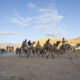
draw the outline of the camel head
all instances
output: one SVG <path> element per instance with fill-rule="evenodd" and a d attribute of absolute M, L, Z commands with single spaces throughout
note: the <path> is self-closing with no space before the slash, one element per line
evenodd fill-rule
<path fill-rule="evenodd" d="M 61 41 L 57 41 L 56 44 L 59 45 Z"/>

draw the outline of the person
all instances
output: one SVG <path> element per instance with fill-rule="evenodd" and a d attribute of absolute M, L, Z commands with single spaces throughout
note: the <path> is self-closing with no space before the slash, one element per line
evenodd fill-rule
<path fill-rule="evenodd" d="M 2 48 L 1 51 L 2 55 L 5 51 L 5 49 Z"/>
<path fill-rule="evenodd" d="M 7 52 L 8 50 L 8 45 L 6 48 Z"/>
<path fill-rule="evenodd" d="M 14 51 L 14 47 L 12 45 L 11 50 L 12 51 Z"/>
<path fill-rule="evenodd" d="M 41 47 L 39 40 L 36 45 L 36 47 Z"/>
<path fill-rule="evenodd" d="M 1 53 L 1 47 L 0 49 L 0 55 Z"/>
<path fill-rule="evenodd" d="M 16 54 L 18 54 L 19 48 L 16 48 Z"/>
<path fill-rule="evenodd" d="M 27 39 L 24 39 L 26 40 L 22 42 L 22 48 L 26 47 L 27 45 Z"/>
<path fill-rule="evenodd" d="M 29 45 L 31 45 L 31 41 L 29 39 L 28 44 Z"/>
<path fill-rule="evenodd" d="M 65 45 L 65 42 L 68 42 L 64 40 L 66 39 L 64 38 L 62 38 L 62 45 Z"/>

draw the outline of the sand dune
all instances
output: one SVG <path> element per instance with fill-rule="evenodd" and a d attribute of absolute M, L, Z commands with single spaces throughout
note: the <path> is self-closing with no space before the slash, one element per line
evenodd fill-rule
<path fill-rule="evenodd" d="M 66 43 L 69 43 L 74 46 L 78 43 L 80 43 L 80 38 L 76 38 L 74 39 L 64 39 L 68 42 Z M 37 43 L 39 40 L 42 47 L 44 44 L 48 39 L 49 38 L 42 38 L 44 39 L 40 39 L 36 40 L 36 43 Z M 52 38 L 50 38 L 50 43 L 52 44 L 57 42 L 55 41 L 62 41 L 62 39 Z M 61 44 L 60 43 L 60 45 L 61 45 Z M 36 45 L 36 44 L 35 44 L 35 45 Z"/>
<path fill-rule="evenodd" d="M 67 42 L 74 46 L 78 43 L 80 43 L 80 36 L 79 38 L 71 39 L 65 39 Z M 39 40 L 42 47 L 44 44 L 48 39 L 49 38 L 41 38 L 43 39 L 39 39 L 34 42 L 37 42 L 33 45 L 35 46 Z M 50 38 L 50 43 L 52 44 L 57 42 L 55 41 L 62 41 L 62 39 L 52 38 Z M 7 49 L 6 48 L 7 45 L 0 45 L 0 49 L 1 48 Z M 20 48 L 21 46 L 21 44 L 19 45 L 14 46 L 14 51 L 17 47 Z M 59 47 L 61 45 L 60 43 Z M 79 48 L 80 50 L 80 47 Z"/>

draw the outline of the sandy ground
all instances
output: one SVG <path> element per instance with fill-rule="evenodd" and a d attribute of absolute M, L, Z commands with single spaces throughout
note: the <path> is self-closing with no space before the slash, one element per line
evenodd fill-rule
<path fill-rule="evenodd" d="M 52 59 L 48 58 L 50 59 L 36 57 L 32 57 L 27 59 L 28 58 L 20 58 L 17 56 L 8 56 L 10 55 L 2 56 L 1 54 L 0 59 L 0 80 L 80 80 L 80 54 L 78 51 L 75 56 L 75 54 L 67 54 L 61 55 L 55 58 L 56 59 Z"/>

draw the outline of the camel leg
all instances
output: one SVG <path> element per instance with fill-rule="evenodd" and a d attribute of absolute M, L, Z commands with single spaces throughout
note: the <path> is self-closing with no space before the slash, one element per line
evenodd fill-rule
<path fill-rule="evenodd" d="M 19 58 L 20 56 L 20 52 L 18 52 Z"/>
<path fill-rule="evenodd" d="M 43 58 L 43 53 L 42 56 Z"/>
<path fill-rule="evenodd" d="M 42 52 L 41 55 L 41 57 L 44 57 L 44 52 Z"/>
<path fill-rule="evenodd" d="M 38 57 L 40 57 L 40 51 L 38 51 Z"/>
<path fill-rule="evenodd" d="M 47 56 L 48 52 L 46 52 L 46 58 L 48 58 L 48 54 Z"/>
<path fill-rule="evenodd" d="M 21 51 L 19 51 L 19 57 L 21 57 Z"/>
<path fill-rule="evenodd" d="M 42 56 L 43 58 L 45 53 L 43 52 L 42 52 Z"/>
<path fill-rule="evenodd" d="M 26 56 L 26 58 L 29 58 L 29 53 L 27 53 Z"/>
<path fill-rule="evenodd" d="M 53 60 L 54 56 L 54 55 L 51 51 L 51 56 Z"/>
<path fill-rule="evenodd" d="M 50 52 L 48 51 L 47 50 L 47 54 L 46 58 L 48 58 L 50 56 Z"/>
<path fill-rule="evenodd" d="M 32 53 L 35 57 L 35 53 L 36 54 L 34 50 L 32 50 Z"/>

